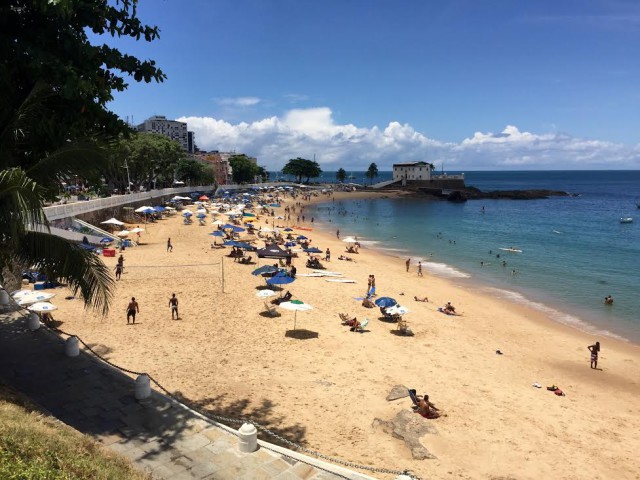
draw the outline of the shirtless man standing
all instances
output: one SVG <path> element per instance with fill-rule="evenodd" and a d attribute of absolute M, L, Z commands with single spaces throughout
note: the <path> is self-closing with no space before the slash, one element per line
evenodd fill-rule
<path fill-rule="evenodd" d="M 171 307 L 171 311 L 172 319 L 174 319 L 174 312 L 175 314 L 175 320 L 179 320 L 178 309 L 178 300 L 175 294 L 175 292 L 170 299 L 169 302 L 169 306 Z"/>
<path fill-rule="evenodd" d="M 131 316 L 133 320 L 131 324 L 135 324 L 135 321 L 136 313 L 139 313 L 139 306 L 135 299 L 135 297 L 132 297 L 131 300 L 128 305 L 127 310 L 127 324 L 131 323 L 130 322 L 129 320 Z"/>

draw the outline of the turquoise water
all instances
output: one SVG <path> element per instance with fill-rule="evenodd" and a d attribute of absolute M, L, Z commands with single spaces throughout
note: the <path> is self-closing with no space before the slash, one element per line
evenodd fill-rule
<path fill-rule="evenodd" d="M 476 200 L 461 204 L 418 198 L 361 200 L 330 202 L 318 205 L 312 213 L 317 219 L 341 230 L 343 235 L 357 235 L 362 242 L 402 257 L 410 256 L 427 262 L 425 269 L 435 274 L 458 278 L 457 283 L 488 286 L 493 294 L 538 308 L 555 320 L 589 331 L 618 336 L 640 343 L 640 212 L 635 205 L 640 199 L 640 171 L 554 172 L 466 172 L 467 184 L 484 190 L 542 188 L 567 191 L 580 196 L 525 201 L 503 200 Z M 610 294 L 614 297 L 614 306 L 604 306 L 603 297 Z M 620 224 L 620 217 L 635 217 L 633 224 Z M 523 253 L 510 253 L 499 249 L 514 246 Z"/>

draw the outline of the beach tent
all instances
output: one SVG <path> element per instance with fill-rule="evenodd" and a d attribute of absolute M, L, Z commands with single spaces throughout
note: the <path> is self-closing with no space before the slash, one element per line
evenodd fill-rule
<path fill-rule="evenodd" d="M 285 251 L 276 243 L 269 244 L 265 248 L 257 250 L 257 254 L 259 258 L 274 258 L 278 259 L 282 258 L 283 259 L 289 257 L 289 254 Z"/>

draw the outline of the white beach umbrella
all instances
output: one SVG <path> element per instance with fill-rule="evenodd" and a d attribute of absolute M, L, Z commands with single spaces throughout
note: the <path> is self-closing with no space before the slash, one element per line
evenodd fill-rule
<path fill-rule="evenodd" d="M 386 313 L 387 313 L 391 315 L 403 315 L 408 313 L 411 311 L 406 307 L 405 307 L 398 305 L 394 305 L 394 306 L 386 308 Z"/>
<path fill-rule="evenodd" d="M 297 313 L 299 311 L 308 311 L 313 310 L 313 307 L 299 300 L 293 300 L 286 302 L 280 303 L 280 307 L 287 310 L 291 310 L 295 312 L 294 317 L 294 330 L 296 329 Z"/>
<path fill-rule="evenodd" d="M 176 209 L 170 206 L 165 207 L 166 210 L 175 211 Z"/>
<path fill-rule="evenodd" d="M 257 292 L 256 295 L 257 297 L 264 298 L 270 297 L 276 295 L 276 292 L 272 290 L 268 289 L 264 289 Z"/>
<path fill-rule="evenodd" d="M 54 305 L 49 302 L 38 302 L 33 304 L 27 308 L 29 311 L 36 312 L 47 312 L 57 310 L 58 307 Z"/>
<path fill-rule="evenodd" d="M 143 206 L 133 210 L 137 213 L 141 213 L 147 211 L 145 210 L 153 209 L 153 207 L 147 206 Z"/>
<path fill-rule="evenodd" d="M 227 222 L 224 222 L 220 220 L 215 220 L 217 221 L 212 222 L 212 225 L 223 225 Z"/>
<path fill-rule="evenodd" d="M 55 294 L 44 292 L 32 291 L 30 294 L 22 296 L 18 301 L 18 305 L 23 306 L 35 304 L 34 303 L 47 301 L 56 296 Z"/>
<path fill-rule="evenodd" d="M 122 222 L 116 219 L 116 218 L 112 218 L 105 221 L 101 222 L 101 224 L 107 224 L 116 225 L 120 225 L 118 226 L 124 225 L 124 222 Z"/>
<path fill-rule="evenodd" d="M 120 231 L 115 234 L 120 237 L 125 237 L 129 235 L 130 233 L 130 231 L 129 231 L 125 229 L 125 230 Z"/>

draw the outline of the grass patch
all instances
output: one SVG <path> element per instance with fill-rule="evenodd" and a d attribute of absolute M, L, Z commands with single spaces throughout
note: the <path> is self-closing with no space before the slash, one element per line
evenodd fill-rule
<path fill-rule="evenodd" d="M 0 480 L 24 480 L 117 479 L 148 480 L 150 476 L 135 469 L 129 460 L 109 451 L 98 443 L 51 417 L 44 414 L 26 398 L 0 383 Z"/>

